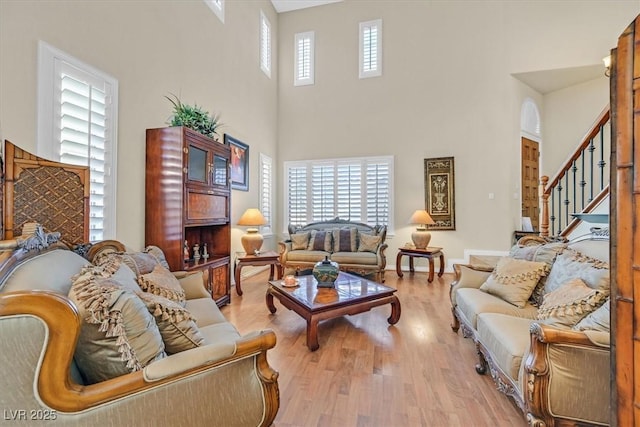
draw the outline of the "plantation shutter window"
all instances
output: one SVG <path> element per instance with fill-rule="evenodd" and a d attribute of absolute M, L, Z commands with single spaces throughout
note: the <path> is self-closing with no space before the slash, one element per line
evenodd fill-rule
<path fill-rule="evenodd" d="M 265 74 L 269 77 L 271 77 L 271 26 L 270 22 L 261 10 L 260 17 L 260 62 L 261 68 Z"/>
<path fill-rule="evenodd" d="M 92 242 L 115 237 L 115 182 L 116 112 L 117 80 L 41 42 L 40 48 L 39 91 L 38 124 L 38 154 L 51 159 L 75 165 L 90 166 L 89 237 Z"/>
<path fill-rule="evenodd" d="M 382 64 L 382 19 L 377 20 L 364 22 L 360 23 L 359 33 L 360 37 L 359 70 L 359 77 L 364 78 L 382 76 L 381 62 Z"/>
<path fill-rule="evenodd" d="M 266 224 L 262 226 L 261 230 L 262 234 L 271 234 L 273 229 L 272 200 L 273 170 L 273 163 L 272 158 L 262 153 L 260 155 L 260 210 L 266 220 Z"/>
<path fill-rule="evenodd" d="M 380 224 L 392 228 L 392 215 L 393 157 L 389 156 L 376 157 L 285 162 L 285 174 L 287 178 L 285 185 L 285 208 L 288 224 L 297 225 L 304 225 L 312 222 L 330 220 L 336 217 L 351 221 L 362 222 L 373 226 Z"/>
<path fill-rule="evenodd" d="M 295 34 L 295 55 L 294 64 L 295 68 L 294 73 L 294 86 L 310 85 L 314 84 L 314 43 L 315 36 L 313 31 Z"/>

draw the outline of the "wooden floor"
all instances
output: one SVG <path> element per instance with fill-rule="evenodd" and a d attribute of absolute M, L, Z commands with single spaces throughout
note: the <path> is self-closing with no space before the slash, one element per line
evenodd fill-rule
<path fill-rule="evenodd" d="M 385 284 L 397 288 L 402 310 L 400 321 L 391 327 L 386 320 L 390 313 L 390 306 L 377 307 L 366 313 L 321 322 L 319 326 L 319 349 L 311 353 L 306 346 L 305 320 L 276 302 L 277 313 L 270 315 L 264 300 L 268 271 L 242 280 L 243 296 L 239 298 L 232 287 L 232 303 L 221 310 L 243 335 L 257 329 L 273 329 L 278 337 L 276 347 L 269 352 L 269 364 L 279 372 L 280 408 L 274 423 L 277 427 L 294 426 L 507 426 L 519 427 L 526 425 L 523 415 L 509 399 L 497 391 L 491 377 L 478 375 L 473 368 L 478 358 L 472 341 L 452 332 L 448 287 L 454 275 L 448 273 L 428 284 L 426 273 L 405 274 L 401 280 L 394 271 L 387 271 Z"/>

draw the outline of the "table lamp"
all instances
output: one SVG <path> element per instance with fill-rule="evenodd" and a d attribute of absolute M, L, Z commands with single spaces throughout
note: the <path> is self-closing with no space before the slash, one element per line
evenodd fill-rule
<path fill-rule="evenodd" d="M 241 237 L 241 243 L 247 255 L 258 253 L 263 243 L 263 236 L 258 232 L 258 228 L 253 228 L 266 224 L 266 220 L 258 208 L 248 208 L 243 214 L 238 221 L 237 225 L 248 226 L 247 233 Z"/>
<path fill-rule="evenodd" d="M 428 224 L 436 224 L 426 210 L 416 210 L 412 215 L 409 221 L 410 224 L 419 224 L 420 226 L 412 233 L 411 237 L 414 244 L 417 249 L 425 249 L 427 248 L 431 238 L 431 234 L 427 231 L 426 226 Z"/>

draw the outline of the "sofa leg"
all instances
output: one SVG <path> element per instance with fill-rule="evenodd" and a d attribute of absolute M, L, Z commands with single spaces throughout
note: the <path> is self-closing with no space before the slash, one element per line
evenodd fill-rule
<path fill-rule="evenodd" d="M 532 413 L 527 413 L 527 416 L 526 414 L 528 425 L 531 427 L 546 427 L 547 425 L 543 420 L 539 419 L 531 414 Z"/>
<path fill-rule="evenodd" d="M 454 333 L 457 333 L 460 327 L 460 323 L 459 320 L 455 314 L 455 309 L 453 306 L 451 309 L 453 321 L 451 325 L 450 326 Z"/>
<path fill-rule="evenodd" d="M 477 350 L 479 361 L 479 363 L 475 365 L 475 369 L 478 374 L 483 375 L 486 373 L 487 369 L 487 363 L 482 353 L 478 347 Z"/>

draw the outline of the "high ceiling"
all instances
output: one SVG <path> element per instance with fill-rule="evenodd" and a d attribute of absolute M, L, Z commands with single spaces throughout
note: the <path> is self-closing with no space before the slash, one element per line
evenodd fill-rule
<path fill-rule="evenodd" d="M 337 2 L 343 0 L 271 0 L 272 3 L 277 12 L 280 13 L 322 5 Z"/>

